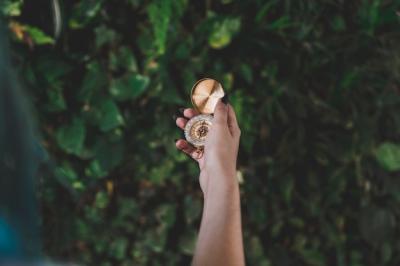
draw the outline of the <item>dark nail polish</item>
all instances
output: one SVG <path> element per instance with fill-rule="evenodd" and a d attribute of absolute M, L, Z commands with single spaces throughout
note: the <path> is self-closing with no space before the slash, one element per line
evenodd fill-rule
<path fill-rule="evenodd" d="M 184 115 L 184 110 L 186 109 L 182 107 L 178 109 L 180 113 L 180 114 Z"/>
<path fill-rule="evenodd" d="M 222 98 L 221 100 L 224 104 L 228 104 L 229 102 L 229 98 L 227 93 L 225 93 L 225 94 Z"/>
<path fill-rule="evenodd" d="M 175 141 L 174 139 L 175 143 L 180 139 L 175 139 Z"/>
<path fill-rule="evenodd" d="M 175 114 L 172 116 L 172 118 L 175 122 L 179 116 Z"/>

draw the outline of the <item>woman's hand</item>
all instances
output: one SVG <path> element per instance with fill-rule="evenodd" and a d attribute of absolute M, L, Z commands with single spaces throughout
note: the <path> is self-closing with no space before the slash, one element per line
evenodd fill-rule
<path fill-rule="evenodd" d="M 215 108 L 213 121 L 210 131 L 207 136 L 204 148 L 204 151 L 200 151 L 185 140 L 181 139 L 176 141 L 176 147 L 191 157 L 198 162 L 200 170 L 200 185 L 205 196 L 211 186 L 217 189 L 229 189 L 237 187 L 236 174 L 236 166 L 239 143 L 241 133 L 238 124 L 234 110 L 230 104 L 226 104 L 219 100 Z M 183 110 L 184 117 L 180 117 L 176 119 L 176 125 L 183 130 L 188 120 L 199 114 L 193 109 L 188 108 Z M 212 172 L 212 177 L 209 176 Z"/>

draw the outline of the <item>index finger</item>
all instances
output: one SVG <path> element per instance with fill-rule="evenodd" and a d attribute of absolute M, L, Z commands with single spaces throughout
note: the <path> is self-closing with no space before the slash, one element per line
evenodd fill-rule
<path fill-rule="evenodd" d="M 183 111 L 183 115 L 187 118 L 189 119 L 199 114 L 199 112 L 192 108 L 187 108 Z"/>

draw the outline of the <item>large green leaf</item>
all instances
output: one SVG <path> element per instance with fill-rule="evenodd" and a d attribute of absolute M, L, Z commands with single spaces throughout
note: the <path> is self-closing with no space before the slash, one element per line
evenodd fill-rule
<path fill-rule="evenodd" d="M 123 77 L 112 81 L 110 89 L 110 93 L 118 100 L 123 100 L 134 99 L 144 93 L 149 84 L 149 78 L 139 74 L 133 75 L 129 75 L 129 74 Z"/>
<path fill-rule="evenodd" d="M 26 29 L 26 31 L 32 39 L 34 43 L 34 44 L 41 45 L 49 44 L 53 44 L 55 43 L 54 39 L 46 34 L 41 30 L 38 28 L 31 26 L 26 26 L 25 31 Z"/>
<path fill-rule="evenodd" d="M 230 44 L 231 41 L 234 36 L 239 30 L 241 25 L 241 21 L 240 18 L 226 18 L 221 21 L 216 21 L 216 22 L 213 27 L 213 29 L 209 37 L 209 43 L 212 48 L 216 49 L 220 49 L 225 47 Z"/>
<path fill-rule="evenodd" d="M 188 1 L 186 0 L 154 0 L 148 5 L 147 10 L 148 16 L 153 28 L 155 43 L 157 50 L 158 54 L 163 54 L 166 50 L 168 35 L 168 31 L 172 21 L 180 17 L 185 9 Z"/>
<path fill-rule="evenodd" d="M 359 13 L 361 25 L 366 31 L 369 34 L 373 34 L 374 31 L 376 27 L 379 23 L 380 17 L 380 10 L 381 0 L 363 0 L 361 4 L 360 10 Z"/>
<path fill-rule="evenodd" d="M 83 79 L 82 85 L 78 91 L 78 95 L 77 98 L 81 101 L 86 102 L 90 102 L 95 97 L 97 98 L 100 91 L 106 87 L 108 81 L 103 68 L 99 62 L 95 61 L 87 64 L 86 67 L 87 69 Z"/>
<path fill-rule="evenodd" d="M 110 69 L 115 72 L 127 71 L 131 73 L 134 73 L 138 71 L 137 61 L 130 47 L 123 46 L 118 49 L 118 50 L 110 52 L 109 65 Z"/>
<path fill-rule="evenodd" d="M 107 140 L 105 139 L 96 139 L 96 143 L 95 143 L 93 148 L 91 148 L 91 152 L 93 155 L 93 159 L 88 167 L 85 172 L 87 176 L 91 176 L 100 178 L 105 176 L 114 168 L 120 164 L 123 159 L 124 149 L 123 142 L 119 141 L 120 142 L 115 142 Z"/>
<path fill-rule="evenodd" d="M 103 102 L 101 102 L 96 111 L 99 126 L 102 131 L 108 131 L 124 124 L 124 119 L 121 113 L 120 112 L 119 108 L 115 102 L 111 100 L 107 100 Z"/>
<path fill-rule="evenodd" d="M 400 169 L 400 145 L 398 144 L 393 143 L 389 142 L 385 142 L 380 145 L 377 150 L 375 155 L 378 162 L 383 168 L 389 171 L 399 171 Z"/>
<path fill-rule="evenodd" d="M 48 99 L 48 103 L 46 109 L 50 112 L 57 112 L 66 110 L 66 104 L 62 90 L 60 87 L 54 87 L 56 88 L 51 88 L 47 90 Z"/>
<path fill-rule="evenodd" d="M 75 194 L 75 191 L 80 191 L 84 189 L 84 185 L 82 181 L 79 177 L 75 170 L 68 164 L 67 164 L 60 166 L 55 169 L 55 176 L 59 182 L 73 193 Z"/>
<path fill-rule="evenodd" d="M 126 253 L 129 243 L 127 238 L 125 237 L 120 237 L 115 239 L 110 243 L 109 250 L 110 255 L 119 261 L 121 261 L 126 257 Z"/>
<path fill-rule="evenodd" d="M 96 16 L 101 10 L 104 0 L 81 0 L 75 4 L 72 14 L 72 15 L 69 19 L 68 23 L 70 27 L 74 29 L 79 28 L 81 28 L 88 24 L 91 20 L 95 18 Z"/>
<path fill-rule="evenodd" d="M 21 13 L 21 8 L 23 1 L 21 0 L 2 0 L 0 3 L 0 10 L 3 15 L 8 16 L 19 16 Z"/>
<path fill-rule="evenodd" d="M 155 0 L 149 5 L 147 9 L 149 18 L 153 28 L 155 39 L 155 43 L 159 54 L 163 54 L 165 52 L 168 33 L 167 35 L 168 28 L 170 24 L 172 13 L 172 4 L 173 0 Z"/>
<path fill-rule="evenodd" d="M 101 25 L 95 29 L 96 37 L 96 47 L 99 48 L 103 46 L 105 44 L 110 44 L 117 41 L 117 34 L 114 30 L 103 25 Z"/>
<path fill-rule="evenodd" d="M 56 135 L 56 139 L 59 146 L 62 149 L 66 152 L 72 154 L 79 155 L 82 151 L 85 139 L 86 131 L 84 123 L 81 118 L 74 118 L 70 124 L 62 126 L 57 130 Z"/>
<path fill-rule="evenodd" d="M 70 73 L 73 68 L 70 64 L 65 61 L 60 59 L 53 55 L 46 54 L 40 57 L 36 64 L 36 71 L 41 74 L 46 81 L 50 86 L 55 84 L 63 84 L 65 80 L 63 78 Z"/>

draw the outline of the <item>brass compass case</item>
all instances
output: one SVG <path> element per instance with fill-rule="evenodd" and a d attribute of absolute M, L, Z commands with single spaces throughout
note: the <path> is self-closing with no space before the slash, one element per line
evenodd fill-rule
<path fill-rule="evenodd" d="M 192 104 L 196 111 L 197 111 L 201 114 L 190 119 L 187 123 L 184 130 L 186 140 L 190 143 L 196 147 L 201 148 L 203 147 L 208 133 L 212 125 L 213 115 L 215 107 L 217 103 L 220 98 L 224 97 L 225 93 L 223 89 L 221 84 L 217 81 L 213 79 L 208 78 L 204 78 L 196 82 L 193 87 L 191 93 L 191 98 Z"/>

